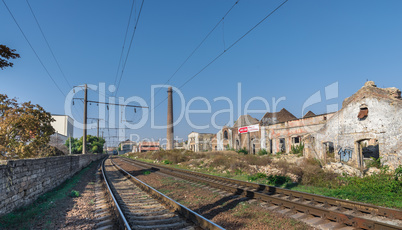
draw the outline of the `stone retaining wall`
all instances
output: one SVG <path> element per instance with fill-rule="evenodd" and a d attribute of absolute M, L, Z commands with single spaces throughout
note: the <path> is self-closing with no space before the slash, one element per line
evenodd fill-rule
<path fill-rule="evenodd" d="M 47 158 L 27 159 L 16 160 L 0 161 L 0 215 L 8 213 L 18 208 L 33 202 L 35 200 L 41 195 L 59 185 L 67 179 L 94 161 L 106 156 L 101 154 L 97 155 L 89 154 L 87 155 L 78 155 L 51 157 Z"/>

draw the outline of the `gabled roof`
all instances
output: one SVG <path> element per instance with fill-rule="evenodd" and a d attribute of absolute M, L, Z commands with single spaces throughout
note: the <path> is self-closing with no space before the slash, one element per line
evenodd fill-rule
<path fill-rule="evenodd" d="M 342 108 L 346 107 L 349 104 L 354 101 L 358 101 L 364 98 L 373 98 L 389 100 L 393 102 L 394 103 L 398 103 L 398 104 L 402 103 L 401 92 L 398 88 L 393 87 L 387 88 L 378 88 L 373 81 L 367 81 L 364 86 L 351 96 L 345 99 L 342 104 Z"/>
<path fill-rule="evenodd" d="M 316 116 L 317 115 L 312 112 L 313 111 L 308 111 L 303 117 L 303 118 L 307 118 Z"/>
<path fill-rule="evenodd" d="M 233 126 L 234 127 L 240 127 L 252 125 L 257 124 L 259 123 L 258 119 L 254 118 L 249 115 L 243 115 L 241 116 L 240 116 Z"/>
<path fill-rule="evenodd" d="M 279 111 L 280 112 L 275 112 L 273 113 L 267 112 L 263 117 L 260 122 L 260 125 L 270 125 L 284 122 L 297 119 L 295 116 L 285 109 L 284 108 Z"/>

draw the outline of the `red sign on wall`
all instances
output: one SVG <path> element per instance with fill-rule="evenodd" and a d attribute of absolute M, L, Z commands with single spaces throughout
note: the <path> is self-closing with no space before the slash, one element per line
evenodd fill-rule
<path fill-rule="evenodd" d="M 238 128 L 238 133 L 241 134 L 241 133 L 254 132 L 259 131 L 259 125 L 250 125 L 252 126 L 247 126 Z"/>

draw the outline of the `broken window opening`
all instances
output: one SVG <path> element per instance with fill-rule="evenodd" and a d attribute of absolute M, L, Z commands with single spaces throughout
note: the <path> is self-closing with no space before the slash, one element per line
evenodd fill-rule
<path fill-rule="evenodd" d="M 377 139 L 364 139 L 357 142 L 358 146 L 359 156 L 360 160 L 359 161 L 359 166 L 364 168 L 368 166 L 373 160 L 377 160 L 380 158 L 379 153 L 379 143 Z"/>
<path fill-rule="evenodd" d="M 279 141 L 279 147 L 280 151 L 284 153 L 285 152 L 286 152 L 285 138 L 280 138 Z"/>
<path fill-rule="evenodd" d="M 364 120 L 368 115 L 368 110 L 367 106 L 361 106 L 360 109 L 358 116 L 359 121 L 360 120 Z"/>
<path fill-rule="evenodd" d="M 300 142 L 300 137 L 293 137 L 292 140 L 293 144 L 299 144 Z"/>
<path fill-rule="evenodd" d="M 334 143 L 329 141 L 323 143 L 324 147 L 324 151 L 325 151 L 327 157 L 329 158 L 333 158 L 335 157 L 334 150 Z"/>
<path fill-rule="evenodd" d="M 226 129 L 224 132 L 224 139 L 228 139 L 228 133 Z"/>
<path fill-rule="evenodd" d="M 271 155 L 273 152 L 273 143 L 272 139 L 269 140 L 270 150 Z"/>

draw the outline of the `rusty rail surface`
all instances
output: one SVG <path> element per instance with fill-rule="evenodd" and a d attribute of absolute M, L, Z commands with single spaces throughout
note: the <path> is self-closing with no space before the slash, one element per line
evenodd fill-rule
<path fill-rule="evenodd" d="M 240 195 L 264 201 L 277 206 L 283 207 L 295 212 L 300 212 L 332 221 L 356 228 L 361 229 L 402 229 L 402 227 L 397 225 L 385 223 L 394 220 L 402 220 L 402 210 L 381 207 L 373 205 L 334 198 L 297 191 L 266 185 L 243 181 L 200 173 L 188 170 L 178 169 L 170 167 L 120 157 L 119 159 L 145 167 L 150 167 L 163 173 L 184 179 L 199 182 L 206 183 L 210 186 Z M 384 221 L 378 221 L 366 216 L 362 217 L 367 213 L 372 217 L 379 216 L 388 219 Z"/>
<path fill-rule="evenodd" d="M 138 179 L 125 170 L 121 167 L 115 162 L 114 162 L 112 157 L 111 163 L 121 172 L 125 175 L 133 182 L 144 191 L 149 194 L 163 204 L 176 213 L 178 213 L 187 220 L 193 223 L 197 229 L 216 230 L 220 230 L 225 229 L 220 226 L 207 219 L 184 206 L 161 193 L 142 181 Z"/>

